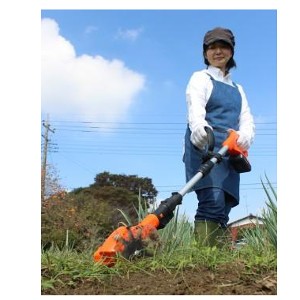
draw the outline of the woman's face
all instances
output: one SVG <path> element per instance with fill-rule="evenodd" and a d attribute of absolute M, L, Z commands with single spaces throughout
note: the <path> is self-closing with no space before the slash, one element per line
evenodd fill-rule
<path fill-rule="evenodd" d="M 232 50 L 230 46 L 226 43 L 222 42 L 215 42 L 211 44 L 210 44 L 207 49 L 205 54 L 205 58 L 208 60 L 209 64 L 215 67 L 219 68 L 224 72 L 225 72 L 227 63 L 231 59 L 232 55 Z"/>

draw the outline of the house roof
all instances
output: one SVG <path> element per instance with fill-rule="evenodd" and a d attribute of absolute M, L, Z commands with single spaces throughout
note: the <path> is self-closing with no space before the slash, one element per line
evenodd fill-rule
<path fill-rule="evenodd" d="M 245 217 L 234 221 L 228 224 L 228 227 L 234 227 L 244 225 L 251 223 L 254 224 L 258 223 L 259 224 L 263 224 L 263 218 L 250 214 L 249 215 Z"/>

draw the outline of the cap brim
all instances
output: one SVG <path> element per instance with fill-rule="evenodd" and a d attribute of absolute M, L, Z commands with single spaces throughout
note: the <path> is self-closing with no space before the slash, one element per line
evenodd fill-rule
<path fill-rule="evenodd" d="M 232 45 L 231 41 L 227 40 L 223 38 L 216 38 L 212 39 L 204 44 L 207 45 L 207 46 L 213 43 L 218 42 L 223 42 L 227 44 L 232 47 L 234 46 Z"/>

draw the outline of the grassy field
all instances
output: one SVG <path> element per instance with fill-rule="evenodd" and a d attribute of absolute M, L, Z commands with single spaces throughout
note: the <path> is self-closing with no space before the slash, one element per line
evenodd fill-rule
<path fill-rule="evenodd" d="M 42 275 L 41 290 L 43 294 L 87 294 L 91 295 L 98 294 L 136 294 L 140 295 L 147 294 L 246 294 L 277 294 L 277 217 L 276 194 L 272 187 L 263 185 L 268 196 L 267 207 L 263 213 L 264 227 L 244 232 L 248 243 L 240 249 L 233 248 L 229 245 L 221 249 L 214 247 L 201 247 L 195 242 L 192 232 L 192 226 L 185 217 L 177 214 L 165 228 L 158 231 L 159 237 L 154 241 L 150 241 L 145 251 L 129 260 L 119 257 L 115 266 L 110 268 L 93 261 L 93 254 L 96 249 L 92 249 L 81 253 L 72 250 L 67 244 L 63 250 L 53 246 L 50 250 L 43 251 L 41 259 L 42 265 L 41 269 Z M 142 219 L 145 213 L 140 207 L 137 211 Z"/>

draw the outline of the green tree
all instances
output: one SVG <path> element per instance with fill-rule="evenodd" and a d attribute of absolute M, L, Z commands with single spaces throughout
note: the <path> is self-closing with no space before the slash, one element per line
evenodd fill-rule
<path fill-rule="evenodd" d="M 45 201 L 42 217 L 42 243 L 43 247 L 48 248 L 53 244 L 61 247 L 65 245 L 68 232 L 68 243 L 78 250 L 88 249 L 95 246 L 101 242 L 116 228 L 120 226 L 120 222 L 125 221 L 123 216 L 120 210 L 130 217 L 133 222 L 137 222 L 137 215 L 135 209 L 138 205 L 138 197 L 133 193 L 123 188 L 115 187 L 94 187 L 81 188 L 68 193 L 63 193 L 52 196 Z"/>
<path fill-rule="evenodd" d="M 100 187 L 110 186 L 111 187 L 118 187 L 123 188 L 134 193 L 134 194 L 139 195 L 146 200 L 149 204 L 153 203 L 158 193 L 153 184 L 151 179 L 147 177 L 139 177 L 136 175 L 126 175 L 112 174 L 108 172 L 104 172 L 96 175 L 94 184 L 89 187 L 101 186 Z"/>
<path fill-rule="evenodd" d="M 62 247 L 66 244 L 66 241 L 76 249 L 81 250 L 95 246 L 101 242 L 116 228 L 120 226 L 120 223 L 125 221 L 123 214 L 127 215 L 134 224 L 138 222 L 137 210 L 139 198 L 139 192 L 142 197 L 141 201 L 146 201 L 142 205 L 151 203 L 157 194 L 150 178 L 140 178 L 134 175 L 127 176 L 123 175 L 112 174 L 105 172 L 96 176 L 95 183 L 87 187 L 80 187 L 68 193 L 64 191 L 58 192 L 52 195 L 45 200 L 42 208 L 42 245 L 46 248 L 53 244 Z"/>

